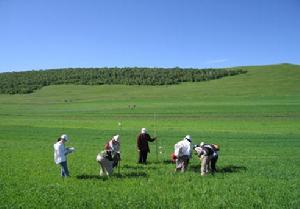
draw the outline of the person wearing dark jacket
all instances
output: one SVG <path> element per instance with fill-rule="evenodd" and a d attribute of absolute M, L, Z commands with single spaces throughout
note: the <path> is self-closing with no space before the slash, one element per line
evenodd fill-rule
<path fill-rule="evenodd" d="M 205 147 L 210 149 L 214 152 L 213 153 L 211 157 L 210 164 L 210 166 L 209 166 L 212 173 L 215 173 L 217 171 L 216 166 L 217 160 L 218 162 L 218 157 L 219 145 L 215 144 L 206 144 L 203 142 L 201 142 L 200 146 L 203 147 Z"/>
<path fill-rule="evenodd" d="M 155 141 L 156 137 L 152 138 L 150 136 L 147 132 L 146 128 L 142 128 L 141 131 L 141 132 L 137 137 L 137 149 L 139 156 L 139 158 L 138 163 L 145 164 L 147 163 L 147 156 L 149 152 L 150 154 L 150 149 L 148 143 L 148 142 L 152 142 Z"/>
<path fill-rule="evenodd" d="M 211 159 L 213 154 L 213 150 L 209 147 L 204 147 L 202 143 L 200 144 L 202 145 L 194 145 L 194 149 L 196 152 L 199 158 L 201 163 L 201 167 L 200 170 L 201 176 L 207 175 L 209 171 L 209 167 Z"/>

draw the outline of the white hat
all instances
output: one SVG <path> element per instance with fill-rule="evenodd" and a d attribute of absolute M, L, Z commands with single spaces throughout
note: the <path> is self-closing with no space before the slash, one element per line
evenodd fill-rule
<path fill-rule="evenodd" d="M 186 135 L 185 139 L 189 141 L 190 142 L 192 142 L 192 139 L 190 135 Z"/>
<path fill-rule="evenodd" d="M 68 141 L 68 136 L 66 134 L 62 134 L 60 138 L 64 140 L 64 141 Z"/>
<path fill-rule="evenodd" d="M 142 128 L 141 131 L 141 133 L 144 133 L 142 134 L 147 133 L 147 129 L 146 128 Z"/>
<path fill-rule="evenodd" d="M 114 135 L 112 139 L 117 142 L 119 142 L 120 138 L 120 136 L 119 135 L 115 135 L 115 137 Z"/>

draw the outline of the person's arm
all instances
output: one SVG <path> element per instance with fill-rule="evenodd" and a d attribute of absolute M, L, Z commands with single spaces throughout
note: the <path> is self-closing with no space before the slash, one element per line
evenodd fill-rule
<path fill-rule="evenodd" d="M 65 147 L 62 143 L 60 146 L 60 153 L 63 153 L 65 156 L 69 154 L 71 152 L 66 148 Z"/>
<path fill-rule="evenodd" d="M 75 151 L 75 148 L 73 147 L 72 147 L 65 148 L 66 152 L 65 150 L 65 155 L 69 154 Z"/>
<path fill-rule="evenodd" d="M 147 141 L 151 142 L 155 141 L 157 137 L 151 138 L 149 134 L 147 134 L 147 138 L 146 136 Z"/>
<path fill-rule="evenodd" d="M 195 148 L 196 153 L 197 152 L 198 157 L 200 157 L 205 154 L 205 150 L 199 147 L 197 147 L 198 148 Z"/>

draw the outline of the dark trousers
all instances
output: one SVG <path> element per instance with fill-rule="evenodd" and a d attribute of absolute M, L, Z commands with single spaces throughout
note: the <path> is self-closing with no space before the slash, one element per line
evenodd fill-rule
<path fill-rule="evenodd" d="M 138 163 L 141 163 L 146 164 L 147 162 L 146 163 L 147 159 L 148 151 L 144 151 L 140 150 L 139 155 L 139 159 Z"/>
<path fill-rule="evenodd" d="M 61 167 L 61 176 L 64 177 L 68 177 L 69 176 L 69 172 L 67 164 L 67 161 L 63 162 L 60 163 Z"/>
<path fill-rule="evenodd" d="M 216 155 L 212 157 L 211 160 L 211 168 L 212 172 L 216 172 L 216 164 L 218 159 L 218 155 Z"/>

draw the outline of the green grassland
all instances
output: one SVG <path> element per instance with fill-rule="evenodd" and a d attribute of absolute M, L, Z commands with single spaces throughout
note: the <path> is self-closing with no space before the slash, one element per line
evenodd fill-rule
<path fill-rule="evenodd" d="M 279 65 L 244 67 L 249 73 L 198 83 L 185 83 L 167 86 L 136 86 L 114 85 L 92 86 L 69 85 L 47 86 L 32 94 L 16 95 L 0 95 L 0 208 L 131 208 L 293 208 L 300 208 L 300 65 L 283 64 Z M 174 173 L 175 166 L 168 161 L 173 150 L 174 144 L 188 134 L 193 137 L 193 143 L 207 142 L 220 144 L 221 148 L 218 166 L 219 171 L 216 175 L 201 177 L 199 171 L 199 160 L 194 156 L 186 173 Z M 97 154 L 109 138 L 116 133 L 122 134 L 122 157 L 121 170 L 108 179 L 99 177 L 99 168 L 95 159 Z M 76 152 L 68 156 L 68 163 L 72 177 L 63 181 L 59 174 L 59 168 L 53 163 L 53 145 L 61 133 L 69 134 L 70 140 L 67 145 L 76 147 Z M 151 144 L 148 166 L 136 165 L 137 154 L 135 145 L 136 137 L 142 127 L 146 127 L 152 136 L 156 132 L 159 138 L 157 144 L 162 148 L 157 161 L 155 143 Z M 122 122 L 122 127 L 117 125 Z"/>

